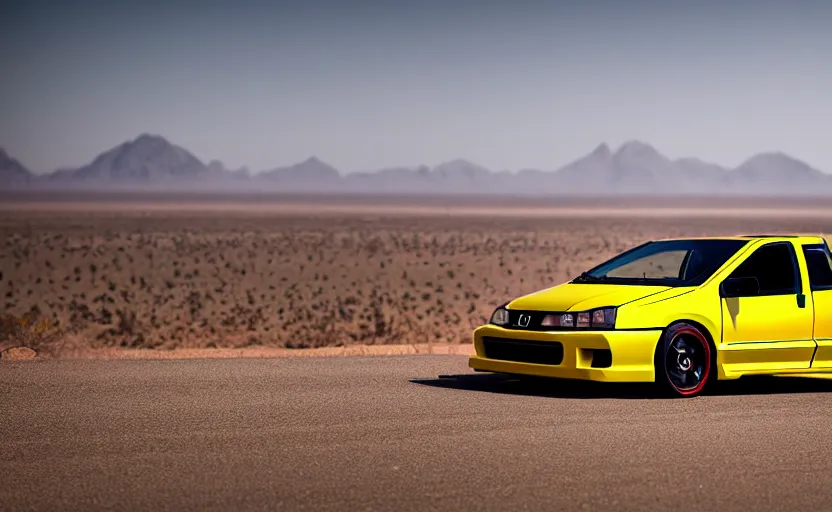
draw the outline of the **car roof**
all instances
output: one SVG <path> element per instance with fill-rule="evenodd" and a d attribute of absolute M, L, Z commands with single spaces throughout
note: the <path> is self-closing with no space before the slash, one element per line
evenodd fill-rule
<path fill-rule="evenodd" d="M 812 234 L 784 233 L 786 234 L 767 234 L 745 235 L 723 236 L 682 237 L 658 239 L 652 241 L 671 241 L 694 240 L 736 240 L 759 241 L 763 240 L 768 241 L 795 241 L 799 243 L 822 244 L 826 235 Z"/>

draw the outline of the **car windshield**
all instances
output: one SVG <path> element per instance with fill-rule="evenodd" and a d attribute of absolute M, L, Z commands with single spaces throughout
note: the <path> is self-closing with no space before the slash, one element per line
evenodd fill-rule
<path fill-rule="evenodd" d="M 696 286 L 704 282 L 741 248 L 747 244 L 748 240 L 718 239 L 701 239 L 699 240 L 680 240 L 649 242 L 625 252 L 584 273 L 572 282 L 579 283 L 639 284 L 670 286 Z"/>

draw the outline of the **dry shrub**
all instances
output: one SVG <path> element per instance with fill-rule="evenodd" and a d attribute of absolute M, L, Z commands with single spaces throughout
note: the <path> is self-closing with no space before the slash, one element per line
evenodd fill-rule
<path fill-rule="evenodd" d="M 147 212 L 140 210 L 66 213 L 0 211 L 0 312 L 11 314 L 2 346 L 28 345 L 41 351 L 63 333 L 61 355 L 77 349 L 129 348 L 162 350 L 180 348 L 264 346 L 300 348 L 364 344 L 471 343 L 473 329 L 487 321 L 494 307 L 510 299 L 561 283 L 610 257 L 648 239 L 755 232 L 831 232 L 832 218 L 708 217 L 696 218 L 619 216 L 528 218 L 508 216 L 386 216 L 261 214 L 260 210 L 231 215 L 221 211 L 184 214 L 175 210 Z M 37 310 L 23 326 L 18 323 L 33 307 Z M 48 317 L 53 327 L 33 325 Z"/>
<path fill-rule="evenodd" d="M 34 351 L 39 355 L 54 356 L 59 352 L 63 339 L 61 331 L 46 318 L 40 318 L 37 312 L 33 311 L 18 317 L 10 314 L 0 315 L 0 353 L 15 348 L 28 348 Z"/>

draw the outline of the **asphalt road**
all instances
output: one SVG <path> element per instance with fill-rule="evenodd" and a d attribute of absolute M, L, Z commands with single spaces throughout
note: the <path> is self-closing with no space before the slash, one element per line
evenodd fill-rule
<path fill-rule="evenodd" d="M 641 386 L 581 385 L 569 382 L 526 382 L 468 371 L 464 356 L 408 356 L 400 357 L 311 359 L 3 362 L 0 369 L 0 510 L 479 510 L 815 510 L 832 508 L 832 380 L 766 379 L 725 386 L 711 396 L 682 400 L 656 398 Z"/>

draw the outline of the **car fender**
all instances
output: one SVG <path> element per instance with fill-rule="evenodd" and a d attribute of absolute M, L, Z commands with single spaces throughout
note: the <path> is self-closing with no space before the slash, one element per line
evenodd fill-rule
<path fill-rule="evenodd" d="M 656 301 L 638 301 L 624 305 L 618 309 L 616 321 L 616 329 L 664 329 L 674 323 L 686 320 L 696 322 L 708 330 L 712 340 L 716 343 L 721 339 L 722 317 L 720 302 L 717 289 L 710 287 L 681 290 L 679 294 Z"/>

